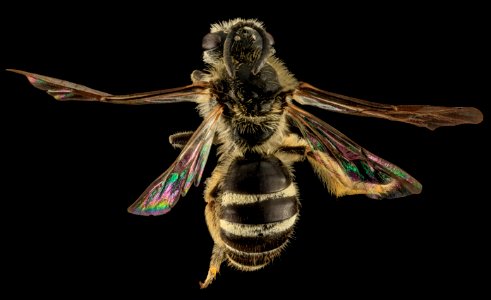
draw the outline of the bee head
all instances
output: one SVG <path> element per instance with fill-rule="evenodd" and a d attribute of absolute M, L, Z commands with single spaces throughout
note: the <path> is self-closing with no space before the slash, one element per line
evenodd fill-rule
<path fill-rule="evenodd" d="M 212 64 L 218 60 L 222 60 L 229 77 L 235 79 L 239 71 L 241 76 L 257 75 L 265 65 L 266 61 L 274 52 L 273 46 L 274 42 L 273 37 L 265 31 L 261 23 L 254 20 L 247 20 L 238 19 L 212 26 L 212 31 L 203 38 L 202 46 L 205 51 L 204 57 L 206 61 Z"/>

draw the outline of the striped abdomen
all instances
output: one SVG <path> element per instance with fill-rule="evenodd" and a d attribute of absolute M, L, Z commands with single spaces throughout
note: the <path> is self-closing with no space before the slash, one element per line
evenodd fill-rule
<path fill-rule="evenodd" d="M 220 232 L 221 238 L 227 247 L 227 256 L 232 263 L 243 270 L 254 270 L 265 266 L 273 258 L 278 255 L 292 233 L 298 214 L 298 203 L 296 189 L 291 179 L 290 173 L 278 158 L 272 156 L 268 157 L 257 157 L 243 158 L 234 161 L 229 168 L 223 187 L 221 198 L 220 223 Z"/>

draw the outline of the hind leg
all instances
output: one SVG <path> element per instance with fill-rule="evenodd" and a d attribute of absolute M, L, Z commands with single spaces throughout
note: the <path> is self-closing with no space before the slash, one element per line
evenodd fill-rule
<path fill-rule="evenodd" d="M 207 276 L 204 282 L 200 282 L 200 287 L 203 289 L 207 287 L 213 282 L 220 270 L 220 267 L 222 263 L 225 259 L 225 255 L 224 248 L 219 246 L 216 243 L 213 248 L 212 255 L 210 263 L 210 265 Z"/>
<path fill-rule="evenodd" d="M 204 282 L 200 282 L 200 287 L 203 289 L 213 282 L 219 272 L 221 265 L 226 258 L 225 251 L 225 246 L 220 236 L 219 213 L 220 206 L 217 202 L 218 179 L 220 176 L 220 168 L 214 170 L 212 176 L 207 181 L 207 185 L 205 191 L 205 200 L 207 203 L 205 210 L 205 218 L 211 236 L 214 242 L 210 264 L 207 276 Z"/>
<path fill-rule="evenodd" d="M 207 224 L 211 235 L 214 241 L 214 245 L 210 262 L 210 264 L 207 276 L 204 282 L 200 282 L 200 286 L 202 289 L 206 287 L 213 282 L 219 272 L 221 264 L 225 259 L 225 247 L 220 237 L 220 231 L 219 224 L 218 213 L 216 209 L 217 204 L 213 201 L 209 201 L 205 209 L 205 215 Z"/>

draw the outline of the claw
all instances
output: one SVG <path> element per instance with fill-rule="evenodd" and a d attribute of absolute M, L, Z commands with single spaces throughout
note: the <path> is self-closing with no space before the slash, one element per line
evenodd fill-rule
<path fill-rule="evenodd" d="M 219 271 L 217 268 L 212 266 L 209 270 L 206 278 L 204 282 L 199 282 L 201 290 L 207 287 L 215 280 L 216 276 Z"/>

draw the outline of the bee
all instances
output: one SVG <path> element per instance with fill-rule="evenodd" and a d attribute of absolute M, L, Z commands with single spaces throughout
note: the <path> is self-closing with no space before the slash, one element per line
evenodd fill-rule
<path fill-rule="evenodd" d="M 437 127 L 480 123 L 484 117 L 478 109 L 471 107 L 449 107 L 418 105 L 393 105 L 370 102 L 322 90 L 297 80 L 275 55 L 274 40 L 260 21 L 241 18 L 210 25 L 212 30 L 202 39 L 203 57 L 206 69 L 192 71 L 190 85 L 169 89 L 126 95 L 113 95 L 66 81 L 18 70 L 8 70 L 26 76 L 30 83 L 60 101 L 73 100 L 135 105 L 194 102 L 204 120 L 195 131 L 177 133 L 169 137 L 170 144 L 182 150 L 174 163 L 152 183 L 128 209 L 130 213 L 146 216 L 167 214 L 181 197 L 186 195 L 192 184 L 199 186 L 212 145 L 217 145 L 218 162 L 210 177 L 206 180 L 204 192 L 206 222 L 214 242 L 209 269 L 205 281 L 199 284 L 205 289 L 214 280 L 224 262 L 240 270 L 253 271 L 264 267 L 282 252 L 292 235 L 299 213 L 299 193 L 293 177 L 293 163 L 306 160 L 330 192 L 336 196 L 363 194 L 373 199 L 394 198 L 421 193 L 422 185 L 402 169 L 366 150 L 322 120 L 302 109 L 298 104 L 350 115 L 375 117 L 407 123 L 433 130 Z"/>

